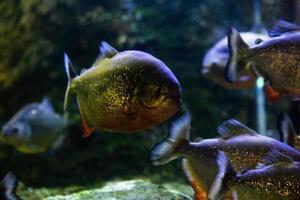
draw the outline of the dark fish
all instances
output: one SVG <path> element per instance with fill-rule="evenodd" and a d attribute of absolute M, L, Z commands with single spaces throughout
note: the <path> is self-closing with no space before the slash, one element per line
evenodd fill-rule
<path fill-rule="evenodd" d="M 265 158 L 263 159 L 262 164 L 259 164 L 256 169 L 247 171 L 240 174 L 237 174 L 234 170 L 229 160 L 223 152 L 219 152 L 217 158 L 218 172 L 209 190 L 208 199 L 213 200 L 219 200 L 224 199 L 225 193 L 229 190 L 235 190 L 239 200 L 300 200 L 300 162 L 296 162 L 288 156 L 282 154 L 275 150 L 271 150 Z"/>
<path fill-rule="evenodd" d="M 55 112 L 50 102 L 46 98 L 40 103 L 33 103 L 28 105 L 23 108 L 16 114 L 3 126 L 2 131 L 0 138 L 2 142 L 9 144 L 13 146 L 19 151 L 23 153 L 40 153 L 45 152 L 50 149 L 54 149 L 59 147 L 62 143 L 65 136 L 65 129 L 67 124 L 66 120 Z"/>
<path fill-rule="evenodd" d="M 275 149 L 284 154 L 289 156 L 294 159 L 300 161 L 300 152 L 289 146 L 288 145 L 271 138 L 259 135 L 253 130 L 233 119 L 225 121 L 218 127 L 218 133 L 222 135 L 222 138 L 212 139 L 207 139 L 197 142 L 189 142 L 190 122 L 189 114 L 185 113 L 170 123 L 168 137 L 153 148 L 150 158 L 154 165 L 163 165 L 179 157 L 183 157 L 183 168 L 195 192 L 196 199 L 206 198 L 207 190 L 214 179 L 217 172 L 216 158 L 218 151 L 224 151 L 232 163 L 233 167 L 236 171 L 242 171 L 255 168 L 256 166 L 271 149 Z"/>
<path fill-rule="evenodd" d="M 224 75 L 224 71 L 229 58 L 228 39 L 227 37 L 224 37 L 210 48 L 203 58 L 202 67 L 202 75 L 212 81 L 223 86 L 224 87 L 230 89 L 244 89 L 253 88 L 255 85 L 255 77 L 250 70 L 247 71 L 240 75 L 238 79 L 235 83 L 230 83 L 225 79 Z M 261 42 L 269 39 L 268 35 L 251 32 L 244 32 L 240 34 L 244 41 L 246 42 L 248 46 L 253 47 L 257 45 Z"/>
<path fill-rule="evenodd" d="M 296 132 L 292 123 L 292 122 L 287 114 L 283 114 L 279 117 L 277 125 L 277 129 L 280 135 L 280 140 L 289 145 L 300 151 L 300 137 Z"/>
<path fill-rule="evenodd" d="M 65 56 L 65 67 L 69 81 L 65 97 L 65 109 L 67 108 L 69 100 L 71 94 L 76 94 L 83 126 L 84 136 L 89 136 L 94 129 L 119 132 L 136 132 L 151 128 L 165 121 L 178 112 L 181 106 L 181 91 L 179 83 L 175 76 L 163 62 L 149 54 L 144 52 L 134 50 L 119 52 L 105 42 L 102 42 L 100 46 L 100 55 L 91 68 L 84 70 L 81 74 L 77 76 L 66 53 Z M 74 72 L 75 77 L 70 77 L 69 68 Z"/>
<path fill-rule="evenodd" d="M 238 74 L 241 72 L 250 68 L 256 76 L 262 76 L 266 81 L 265 91 L 269 101 L 274 101 L 280 98 L 284 94 L 289 94 L 297 96 L 300 96 L 300 28 L 296 25 L 280 20 L 275 25 L 273 29 L 269 33 L 270 37 L 274 38 L 262 42 L 258 45 L 254 47 L 249 47 L 241 37 L 237 30 L 232 28 L 228 36 L 228 43 L 230 51 L 230 58 L 227 64 L 226 71 L 226 79 L 230 82 L 234 82 L 238 80 Z"/>
<path fill-rule="evenodd" d="M 11 172 L 9 172 L 3 179 L 0 184 L 0 196 L 1 200 L 21 200 L 16 193 L 16 190 L 18 185 L 18 181 L 15 175 Z"/>

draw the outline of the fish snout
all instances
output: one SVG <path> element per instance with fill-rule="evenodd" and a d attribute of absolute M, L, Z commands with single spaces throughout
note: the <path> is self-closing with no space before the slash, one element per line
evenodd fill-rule
<path fill-rule="evenodd" d="M 160 157 L 158 154 L 154 153 L 153 152 L 150 156 L 150 160 L 153 165 L 155 166 L 159 166 L 161 164 L 160 160 L 159 156 Z"/>
<path fill-rule="evenodd" d="M 15 127 L 7 127 L 3 129 L 2 134 L 4 137 L 10 137 L 16 135 L 18 133 L 18 129 Z"/>

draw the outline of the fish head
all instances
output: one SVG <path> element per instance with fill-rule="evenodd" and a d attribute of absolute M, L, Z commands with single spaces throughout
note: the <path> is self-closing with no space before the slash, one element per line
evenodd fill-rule
<path fill-rule="evenodd" d="M 150 159 L 151 163 L 156 166 L 163 165 L 164 165 L 177 158 L 177 156 L 174 152 L 174 142 L 170 140 L 166 139 L 160 143 L 155 146 L 154 147 L 152 151 L 151 150 Z"/>
<path fill-rule="evenodd" d="M 13 145 L 25 142 L 30 138 L 32 131 L 31 121 L 32 117 L 37 115 L 39 109 L 37 104 L 31 104 L 23 108 L 17 113 L 3 126 L 1 135 L 1 139 L 6 142 Z"/>
<path fill-rule="evenodd" d="M 30 137 L 31 133 L 31 127 L 28 123 L 20 121 L 15 121 L 17 122 L 5 124 L 3 128 L 2 127 L 2 132 L 1 136 L 2 140 L 3 140 L 10 144 L 18 144 L 23 142 L 21 141 L 25 141 Z"/>
<path fill-rule="evenodd" d="M 153 119 L 156 121 L 162 122 L 170 118 L 180 110 L 181 104 L 181 91 L 179 83 L 177 79 L 173 79 L 173 77 L 163 76 L 163 74 L 155 74 L 151 77 L 149 77 L 145 80 L 140 89 L 140 94 L 138 95 L 139 99 L 139 103 L 144 116 L 148 119 Z"/>

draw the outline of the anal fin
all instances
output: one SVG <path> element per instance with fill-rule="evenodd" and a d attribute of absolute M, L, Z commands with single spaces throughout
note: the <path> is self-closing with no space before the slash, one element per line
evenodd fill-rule
<path fill-rule="evenodd" d="M 265 86 L 264 88 L 266 95 L 267 100 L 270 102 L 274 102 L 280 99 L 281 98 L 281 94 L 275 90 L 270 86 Z"/>
<path fill-rule="evenodd" d="M 195 171 L 190 163 L 187 159 L 183 159 L 182 162 L 182 166 L 185 174 L 195 193 L 194 195 L 195 199 L 196 200 L 207 200 L 207 192 L 204 190 L 199 181 L 199 178 L 195 172 Z"/>

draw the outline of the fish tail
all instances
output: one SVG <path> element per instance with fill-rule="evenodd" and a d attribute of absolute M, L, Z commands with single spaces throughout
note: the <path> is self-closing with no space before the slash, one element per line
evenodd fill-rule
<path fill-rule="evenodd" d="M 167 138 L 164 139 L 158 144 L 153 147 L 150 158 L 153 164 L 156 165 L 161 165 L 174 159 L 177 157 L 176 154 L 179 146 L 185 142 L 188 142 L 189 138 L 190 126 L 190 117 L 188 113 L 187 112 L 183 112 L 183 113 L 178 116 L 177 116 L 170 122 L 168 130 L 168 134 Z M 165 160 L 167 162 L 165 162 L 161 160 Z"/>
<path fill-rule="evenodd" d="M 214 180 L 209 189 L 208 195 L 208 199 L 211 200 L 215 200 L 224 199 L 224 198 L 226 194 L 230 189 L 228 185 L 229 180 L 233 180 L 236 175 L 235 171 L 232 167 L 230 162 L 223 151 L 219 151 L 217 155 L 217 161 L 216 159 L 218 170 L 217 174 Z"/>
<path fill-rule="evenodd" d="M 238 79 L 238 75 L 237 72 L 241 69 L 245 68 L 247 64 L 246 58 L 247 59 L 248 57 L 250 52 L 250 48 L 249 47 L 244 41 L 237 30 L 233 28 L 232 27 L 228 35 L 228 45 L 230 53 L 229 59 L 225 70 L 225 76 L 226 80 L 230 82 L 234 82 Z"/>
<path fill-rule="evenodd" d="M 1 195 L 5 197 L 5 199 L 14 200 L 22 200 L 17 196 L 16 191 L 18 185 L 18 181 L 15 175 L 11 172 L 9 172 L 3 179 L 1 183 L 1 188 L 4 188 L 2 189 L 1 189 L 4 193 Z"/>
<path fill-rule="evenodd" d="M 68 82 L 67 88 L 65 93 L 64 106 L 64 110 L 66 110 L 68 106 L 70 98 L 71 92 L 72 94 L 71 85 L 72 81 L 77 75 L 77 74 L 74 67 L 73 66 L 67 54 L 65 52 L 64 54 L 64 63 L 66 74 L 67 74 Z M 70 72 L 70 68 L 72 72 L 71 74 Z"/>

